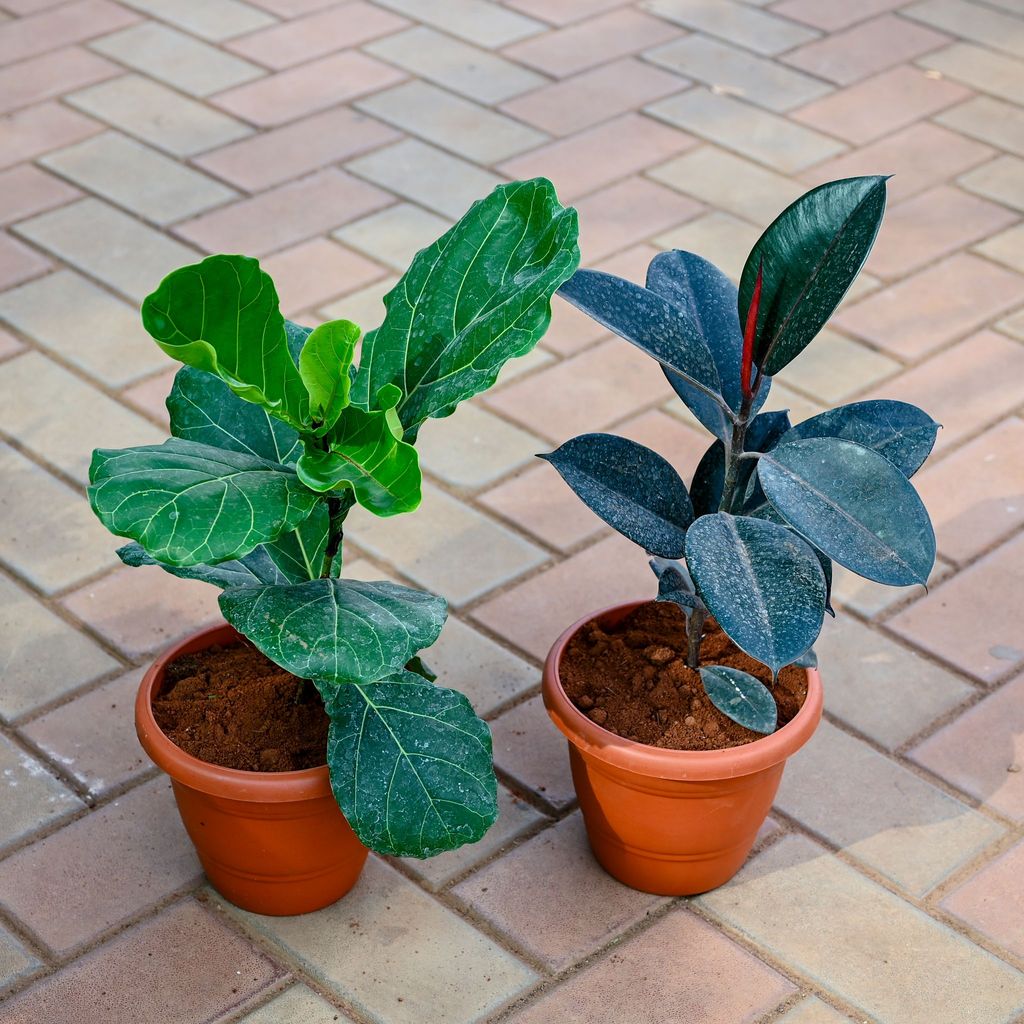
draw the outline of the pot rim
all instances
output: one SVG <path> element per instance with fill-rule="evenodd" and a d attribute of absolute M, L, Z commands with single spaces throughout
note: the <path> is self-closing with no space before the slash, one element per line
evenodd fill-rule
<path fill-rule="evenodd" d="M 143 675 L 135 701 L 135 721 L 138 738 L 147 755 L 176 782 L 212 796 L 247 802 L 274 803 L 333 798 L 327 765 L 301 770 L 278 772 L 261 772 L 233 769 L 206 762 L 184 751 L 159 728 L 152 710 L 152 701 L 162 685 L 168 664 L 185 654 L 196 652 L 218 644 L 229 644 L 244 638 L 226 622 L 203 628 L 174 643 L 154 660 Z"/>
<path fill-rule="evenodd" d="M 550 716 L 560 731 L 585 755 L 621 769 L 645 776 L 680 781 L 715 780 L 743 776 L 765 770 L 785 760 L 805 744 L 817 727 L 822 714 L 823 692 L 819 674 L 816 669 L 807 668 L 808 692 L 803 704 L 793 719 L 776 732 L 741 746 L 709 751 L 690 751 L 659 748 L 621 737 L 597 724 L 575 707 L 563 689 L 559 675 L 559 666 L 566 646 L 579 630 L 592 621 L 624 616 L 650 601 L 632 601 L 611 606 L 585 616 L 566 629 L 554 643 L 545 661 L 542 680 L 543 700 Z"/>

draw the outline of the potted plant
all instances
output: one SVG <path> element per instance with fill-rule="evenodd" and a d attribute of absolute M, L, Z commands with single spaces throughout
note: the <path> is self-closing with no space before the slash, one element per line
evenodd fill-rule
<path fill-rule="evenodd" d="M 414 444 L 421 425 L 491 385 L 506 360 L 529 352 L 550 324 L 550 295 L 579 265 L 576 213 L 560 206 L 549 181 L 538 179 L 501 185 L 416 258 L 385 300 L 385 322 L 365 336 L 356 367 L 357 325 L 341 319 L 310 330 L 283 319 L 273 283 L 253 258 L 217 255 L 171 273 L 142 304 L 142 323 L 163 350 L 182 363 L 167 401 L 172 438 L 160 445 L 94 452 L 88 498 L 104 526 L 132 542 L 117 552 L 128 565 L 157 564 L 171 574 L 215 584 L 226 624 L 196 634 L 158 658 L 142 680 L 136 707 L 137 730 L 145 750 L 171 777 L 182 817 L 213 886 L 238 906 L 265 913 L 294 915 L 334 902 L 354 884 L 369 849 L 392 855 L 426 857 L 478 840 L 497 817 L 490 733 L 463 695 L 436 685 L 417 653 L 437 640 L 447 612 L 442 598 L 388 582 L 361 582 L 343 578 L 342 546 L 345 517 L 356 503 L 382 517 L 413 511 L 420 502 L 421 477 Z"/>
<path fill-rule="evenodd" d="M 885 177 L 861 177 L 827 183 L 798 199 L 767 228 L 747 258 L 738 289 L 716 267 L 690 252 L 661 252 L 650 264 L 645 287 L 594 270 L 580 270 L 559 291 L 564 298 L 659 361 L 673 389 L 714 439 L 697 466 L 689 490 L 666 459 L 638 443 L 606 433 L 576 436 L 545 457 L 595 513 L 650 554 L 658 581 L 658 600 L 619 606 L 578 621 L 554 644 L 546 663 L 542 692 L 550 715 L 568 739 L 574 780 L 594 853 L 610 874 L 639 889 L 673 895 L 703 892 L 726 881 L 740 868 L 770 807 L 787 758 L 808 740 L 820 719 L 823 698 L 812 649 L 830 602 L 832 560 L 869 579 L 892 585 L 924 584 L 934 563 L 935 539 L 927 512 L 909 481 L 934 444 L 938 424 L 912 405 L 894 401 L 857 401 L 791 426 L 787 412 L 760 412 L 774 375 L 796 357 L 821 329 L 859 272 L 873 244 L 885 208 Z"/>

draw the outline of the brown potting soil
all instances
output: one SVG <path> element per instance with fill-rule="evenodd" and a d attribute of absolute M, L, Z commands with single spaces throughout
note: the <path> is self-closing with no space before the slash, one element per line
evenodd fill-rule
<path fill-rule="evenodd" d="M 240 770 L 275 772 L 303 769 L 325 765 L 329 720 L 315 686 L 281 669 L 248 643 L 226 646 L 216 646 L 179 658 L 167 666 L 163 690 L 151 704 L 158 726 L 173 742 L 189 754 L 209 763 Z"/>
<path fill-rule="evenodd" d="M 607 629 L 591 621 L 572 638 L 562 658 L 559 673 L 563 688 L 576 707 L 599 725 L 622 737 L 657 747 L 682 750 L 711 750 L 743 745 L 763 736 L 739 725 L 718 710 L 708 699 L 697 671 L 686 667 L 686 619 L 681 607 L 669 602 L 651 602 L 636 609 L 618 624 Z M 770 669 L 740 651 L 710 617 L 706 624 L 701 649 L 701 665 L 718 664 L 740 669 L 758 678 L 770 688 L 777 702 L 779 728 L 792 719 L 801 707 L 808 691 L 804 669 L 785 667 L 773 687 Z"/>

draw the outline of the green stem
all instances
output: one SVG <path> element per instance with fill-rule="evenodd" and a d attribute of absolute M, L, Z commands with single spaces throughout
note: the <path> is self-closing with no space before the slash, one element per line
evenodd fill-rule
<path fill-rule="evenodd" d="M 326 498 L 329 518 L 328 536 L 325 554 L 324 567 L 320 578 L 331 578 L 335 561 L 341 550 L 344 532 L 343 527 L 345 519 L 354 502 L 353 498 L 347 494 L 329 494 Z"/>
<path fill-rule="evenodd" d="M 704 608 L 699 607 L 691 610 L 687 629 L 688 643 L 687 666 L 695 670 L 699 668 L 701 644 L 706 617 L 706 612 Z"/>

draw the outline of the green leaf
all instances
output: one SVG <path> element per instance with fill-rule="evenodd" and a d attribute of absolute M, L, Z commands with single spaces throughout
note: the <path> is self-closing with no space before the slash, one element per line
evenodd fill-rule
<path fill-rule="evenodd" d="M 171 272 L 142 304 L 142 323 L 164 352 L 185 364 L 218 375 L 240 397 L 261 406 L 300 430 L 309 419 L 309 398 L 289 350 L 285 328 L 273 282 L 254 259 L 233 255 L 216 255 Z"/>
<path fill-rule="evenodd" d="M 303 486 L 293 469 L 252 456 L 172 437 L 162 444 L 117 450 L 96 449 L 90 467 L 89 499 L 97 515 L 110 532 L 138 541 L 150 556 L 179 567 L 238 558 L 299 525 L 322 499 Z"/>
<path fill-rule="evenodd" d="M 843 179 L 823 184 L 796 200 L 767 228 L 749 254 L 741 276 L 738 299 L 739 321 L 745 324 L 759 267 L 763 267 L 763 281 L 754 355 L 757 364 L 765 374 L 774 375 L 798 355 L 823 327 L 860 271 L 872 247 L 885 209 L 886 179 L 883 175 Z"/>
<path fill-rule="evenodd" d="M 698 518 L 686 534 L 686 564 L 700 596 L 721 627 L 739 648 L 771 668 L 774 674 L 801 655 L 816 639 L 823 621 L 825 605 L 825 583 L 820 565 L 810 546 L 788 528 L 761 520 L 718 513 Z"/>
<path fill-rule="evenodd" d="M 398 411 L 410 439 L 424 419 L 449 415 L 460 402 L 492 385 L 506 360 L 529 353 L 550 324 L 550 296 L 574 271 L 579 261 L 576 211 L 561 207 L 549 180 L 540 178 L 498 186 L 488 197 L 479 201 L 435 243 L 417 254 L 405 275 L 383 300 L 388 313 L 382 326 L 366 335 L 352 400 L 363 408 L 380 408 L 376 398 L 384 384 L 396 385 L 405 397 Z"/>
<path fill-rule="evenodd" d="M 742 726 L 753 731 L 766 734 L 774 732 L 777 725 L 777 705 L 769 689 L 754 676 L 737 669 L 720 665 L 700 667 L 699 673 L 707 695 L 716 708 L 728 717 Z"/>
<path fill-rule="evenodd" d="M 263 549 L 276 566 L 287 582 L 297 583 L 319 578 L 323 570 L 329 531 L 329 515 L 325 503 L 320 503 L 309 516 L 294 531 L 280 535 L 276 540 L 263 545 Z M 335 575 L 341 568 L 340 551 L 334 565 Z"/>
<path fill-rule="evenodd" d="M 363 843 L 380 854 L 425 858 L 481 839 L 497 816 L 497 790 L 492 764 L 492 745 L 488 726 L 476 716 L 464 695 L 417 680 L 344 685 L 325 703 L 331 719 L 327 755 L 333 792 L 349 823 Z"/>
<path fill-rule="evenodd" d="M 833 438 L 815 438 L 782 444 L 759 459 L 757 473 L 768 500 L 790 525 L 826 555 L 869 580 L 899 586 L 926 582 L 935 560 L 935 537 L 926 509 L 906 477 L 882 455 L 854 442 Z"/>
<path fill-rule="evenodd" d="M 435 643 L 446 617 L 446 602 L 440 597 L 395 584 L 332 579 L 319 579 L 293 585 L 253 587 L 225 591 L 220 598 L 220 607 L 227 621 L 252 641 L 272 661 L 301 678 L 338 682 L 378 680 L 401 669 L 419 650 Z"/>
<path fill-rule="evenodd" d="M 685 567 L 682 563 L 659 557 L 648 560 L 659 582 L 657 601 L 667 601 L 678 604 L 688 614 L 690 610 L 700 606 L 700 602 L 696 595 L 693 583 Z"/>
<path fill-rule="evenodd" d="M 260 546 L 240 559 L 223 561 L 213 565 L 199 564 L 188 566 L 176 566 L 157 561 L 149 556 L 139 543 L 133 542 L 118 549 L 116 553 L 124 564 L 133 567 L 155 564 L 170 574 L 183 579 L 194 579 L 214 585 L 222 589 L 267 584 L 279 584 L 289 582 L 266 553 L 266 546 Z"/>
<path fill-rule="evenodd" d="M 310 401 L 310 413 L 316 426 L 315 435 L 322 436 L 332 428 L 344 409 L 348 406 L 351 381 L 349 371 L 361 330 L 356 324 L 346 320 L 335 320 L 321 325 L 314 329 L 305 341 L 299 357 L 299 373 L 308 392 Z"/>
<path fill-rule="evenodd" d="M 615 529 L 650 553 L 670 558 L 678 558 L 683 554 L 686 529 L 693 520 L 693 510 L 685 485 L 671 465 L 657 453 L 636 442 L 610 434 L 593 433 L 581 435 L 566 442 L 555 451 L 540 457 L 551 463 L 567 483 L 589 508 Z"/>

